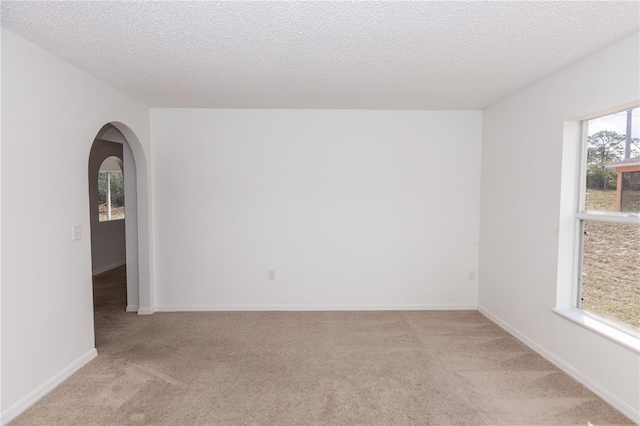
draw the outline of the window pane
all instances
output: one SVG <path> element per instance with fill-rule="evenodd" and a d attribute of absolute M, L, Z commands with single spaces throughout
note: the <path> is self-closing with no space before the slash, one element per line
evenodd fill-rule
<path fill-rule="evenodd" d="M 122 172 L 98 172 L 98 202 L 99 222 L 126 218 L 125 217 L 124 192 L 124 181 Z M 109 216 L 109 204 L 111 214 Z M 108 199 L 110 194 L 110 201 Z"/>
<path fill-rule="evenodd" d="M 587 155 L 586 174 L 586 204 L 583 210 L 590 211 L 617 212 L 638 212 L 636 198 L 639 194 L 630 188 L 627 200 L 624 200 L 624 172 L 640 171 L 640 107 L 630 110 L 620 112 L 588 121 Z M 631 176 L 626 178 L 630 186 L 633 180 Z M 618 183 L 619 179 L 623 185 L 619 187 Z"/>
<path fill-rule="evenodd" d="M 124 186 L 123 177 L 121 172 L 110 172 L 111 190 L 111 219 L 122 219 L 125 217 L 124 206 Z"/>
<path fill-rule="evenodd" d="M 582 309 L 621 323 L 640 332 L 640 226 L 632 224 L 624 224 L 587 221 L 585 227 L 583 248 L 582 301 Z"/>
<path fill-rule="evenodd" d="M 103 221 L 107 220 L 108 215 L 107 214 L 107 172 L 98 172 L 98 201 L 99 221 Z"/>

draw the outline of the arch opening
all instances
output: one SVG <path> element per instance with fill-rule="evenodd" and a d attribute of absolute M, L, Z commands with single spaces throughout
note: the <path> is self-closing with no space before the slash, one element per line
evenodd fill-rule
<path fill-rule="evenodd" d="M 89 155 L 89 188 L 92 270 L 94 278 L 107 271 L 116 271 L 120 268 L 120 276 L 126 277 L 126 293 L 120 299 L 118 308 L 143 315 L 154 313 L 151 285 L 150 264 L 149 218 L 147 170 L 146 158 L 140 141 L 132 130 L 121 122 L 111 122 L 103 126 L 97 133 L 92 143 Z M 123 185 L 119 190 L 113 184 L 113 180 Z M 94 316 L 96 304 L 95 283 L 94 285 Z M 100 183 L 105 194 L 100 194 Z M 95 335 L 97 345 L 99 336 Z"/>

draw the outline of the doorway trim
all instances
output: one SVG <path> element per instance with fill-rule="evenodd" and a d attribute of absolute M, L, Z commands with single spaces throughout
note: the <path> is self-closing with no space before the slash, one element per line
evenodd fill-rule
<path fill-rule="evenodd" d="M 127 151 L 127 144 L 132 155 L 133 167 L 127 163 L 127 156 L 123 152 L 124 160 L 124 169 L 135 170 L 135 182 L 132 183 L 125 178 L 125 198 L 128 191 L 135 194 L 134 203 L 136 207 L 135 212 L 130 213 L 127 209 L 129 202 L 125 199 L 125 212 L 126 260 L 128 265 L 137 265 L 138 301 L 138 306 L 130 305 L 127 301 L 127 311 L 136 312 L 140 315 L 149 315 L 155 312 L 152 266 L 152 250 L 150 198 L 149 169 L 146 156 L 140 140 L 129 126 L 119 121 L 111 121 L 96 131 L 96 139 L 107 124 L 114 127 L 124 136 L 123 151 Z M 129 282 L 129 271 L 127 271 L 127 282 Z"/>

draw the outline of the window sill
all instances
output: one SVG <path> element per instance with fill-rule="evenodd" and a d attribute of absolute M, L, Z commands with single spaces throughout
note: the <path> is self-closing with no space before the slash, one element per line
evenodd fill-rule
<path fill-rule="evenodd" d="M 557 314 L 581 326 L 605 337 L 620 345 L 639 353 L 640 353 L 640 338 L 626 333 L 602 322 L 586 314 L 579 309 L 571 308 L 554 308 L 553 311 Z"/>

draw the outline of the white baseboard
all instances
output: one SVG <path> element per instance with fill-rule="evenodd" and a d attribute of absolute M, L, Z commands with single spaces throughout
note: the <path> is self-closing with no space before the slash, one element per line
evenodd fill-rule
<path fill-rule="evenodd" d="M 573 367 L 568 363 L 551 352 L 483 307 L 478 305 L 478 311 L 505 330 L 567 374 L 576 380 L 623 414 L 636 423 L 640 423 L 640 412 L 630 405 Z"/>
<path fill-rule="evenodd" d="M 41 385 L 12 406 L 1 413 L 1 424 L 5 425 L 14 419 L 52 390 L 97 356 L 97 350 L 94 348 L 88 352 Z"/>
<path fill-rule="evenodd" d="M 138 312 L 139 308 L 139 306 L 137 305 L 127 305 L 126 308 L 126 312 Z"/>
<path fill-rule="evenodd" d="M 126 264 L 126 259 L 121 261 L 93 270 L 92 275 L 94 276 L 102 273 L 122 266 Z"/>
<path fill-rule="evenodd" d="M 155 309 L 152 307 L 138 307 L 137 311 L 138 315 L 150 315 L 154 313 L 157 309 Z"/>
<path fill-rule="evenodd" d="M 154 311 L 161 312 L 181 312 L 204 311 L 372 311 L 395 310 L 401 311 L 412 310 L 477 310 L 476 304 L 287 304 L 283 305 L 269 304 L 220 304 L 218 305 L 157 305 Z"/>

